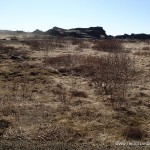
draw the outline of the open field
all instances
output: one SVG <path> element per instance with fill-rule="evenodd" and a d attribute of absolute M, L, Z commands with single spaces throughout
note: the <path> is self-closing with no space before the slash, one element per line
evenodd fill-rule
<path fill-rule="evenodd" d="M 51 37 L 37 37 L 29 38 L 25 37 L 18 40 L 1 40 L 0 43 L 0 149 L 26 150 L 27 149 L 70 149 L 89 149 L 93 150 L 100 149 L 134 149 L 148 149 L 148 146 L 118 146 L 114 144 L 118 141 L 131 142 L 150 142 L 150 41 L 126 40 L 99 40 Z"/>

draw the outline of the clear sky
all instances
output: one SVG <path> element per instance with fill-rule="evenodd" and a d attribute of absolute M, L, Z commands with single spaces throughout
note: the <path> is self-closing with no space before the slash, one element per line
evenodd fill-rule
<path fill-rule="evenodd" d="M 128 33 L 126 34 L 137 33 L 145 33 L 150 34 L 150 0 L 0 0 L 0 29 L 15 30 L 34 31 L 35 29 L 39 29 L 45 31 L 55 26 L 68 29 L 70 28 L 81 27 L 99 26 L 103 27 L 108 35 L 114 35 Z"/>

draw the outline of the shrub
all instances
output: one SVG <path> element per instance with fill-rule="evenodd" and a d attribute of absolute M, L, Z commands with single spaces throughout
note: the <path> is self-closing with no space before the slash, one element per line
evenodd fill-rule
<path fill-rule="evenodd" d="M 71 91 L 72 98 L 73 97 L 80 97 L 87 98 L 88 97 L 86 92 L 82 91 L 72 90 L 74 91 Z"/>
<path fill-rule="evenodd" d="M 71 112 L 71 118 L 77 118 L 83 120 L 91 120 L 89 121 L 95 120 L 101 117 L 103 115 L 94 107 L 88 107 L 82 106 L 76 109 Z"/>
<path fill-rule="evenodd" d="M 6 54 L 8 56 L 21 56 L 21 58 L 28 58 L 27 54 L 28 53 L 23 50 L 20 50 L 12 46 L 5 46 L 0 44 L 0 53 L 2 54 Z"/>
<path fill-rule="evenodd" d="M 9 54 L 10 52 L 15 50 L 16 49 L 12 46 L 5 46 L 1 44 L 0 47 L 0 53 L 5 54 Z"/>
<path fill-rule="evenodd" d="M 135 55 L 141 56 L 145 56 L 149 57 L 150 55 L 150 51 L 146 51 L 142 52 L 140 51 L 138 51 L 133 54 Z"/>
<path fill-rule="evenodd" d="M 93 49 L 100 51 L 111 52 L 117 52 L 122 50 L 123 49 L 122 42 L 118 40 L 100 40 L 95 43 L 94 44 Z"/>
<path fill-rule="evenodd" d="M 89 48 L 89 44 L 85 42 L 81 42 L 78 44 L 78 48 L 82 49 Z"/>
<path fill-rule="evenodd" d="M 70 41 L 72 45 L 77 45 L 83 43 L 83 40 L 81 39 L 72 37 L 71 39 L 70 37 Z"/>
<path fill-rule="evenodd" d="M 40 41 L 38 40 L 33 40 L 29 39 L 31 40 L 24 40 L 23 43 L 28 45 L 31 46 L 32 49 L 37 49 L 35 50 L 39 49 L 40 45 Z"/>
<path fill-rule="evenodd" d="M 73 56 L 69 54 L 67 55 L 61 55 L 54 57 L 48 57 L 48 58 L 44 60 L 44 64 L 45 63 L 52 66 L 57 67 L 65 67 L 70 66 L 73 62 Z"/>
<path fill-rule="evenodd" d="M 108 56 L 104 56 L 96 60 L 99 62 L 95 63 L 96 74 L 93 76 L 93 81 L 98 89 L 102 89 L 105 93 L 107 95 L 111 95 L 111 97 L 118 97 L 125 98 L 125 95 L 127 91 L 129 84 L 132 81 L 134 73 L 134 68 L 132 60 L 131 60 L 127 54 L 120 54 L 115 53 L 117 54 L 109 54 Z M 95 59 L 94 61 L 96 61 Z"/>
<path fill-rule="evenodd" d="M 95 70 L 93 68 L 95 60 L 97 57 L 92 56 L 88 56 L 74 55 L 69 54 L 65 55 L 60 55 L 53 57 L 49 57 L 45 58 L 44 62 L 47 66 L 48 65 L 58 68 L 58 70 L 62 73 L 71 73 L 71 72 L 77 75 L 84 75 L 89 76 L 93 75 Z"/>
<path fill-rule="evenodd" d="M 4 129 L 9 127 L 11 124 L 9 121 L 2 119 L 0 121 L 0 129 Z"/>
<path fill-rule="evenodd" d="M 143 46 L 142 50 L 150 50 L 150 47 L 148 46 L 144 47 Z"/>
<path fill-rule="evenodd" d="M 58 96 L 58 100 L 63 103 L 65 104 L 69 101 L 66 100 L 68 100 L 67 97 L 66 88 L 62 85 L 64 84 L 59 83 L 61 84 L 57 84 L 56 87 L 53 88 L 52 91 L 54 94 Z"/>
<path fill-rule="evenodd" d="M 40 39 L 27 39 L 21 42 L 30 46 L 32 50 L 42 50 L 46 51 L 51 50 L 58 48 L 62 48 L 65 47 L 63 41 L 62 43 L 63 39 L 62 38 L 54 37 L 56 38 L 50 37 L 48 39 L 44 38 Z"/>
<path fill-rule="evenodd" d="M 138 127 L 128 126 L 123 132 L 123 137 L 124 135 L 126 139 L 140 140 L 141 140 L 144 134 L 140 127 Z"/>

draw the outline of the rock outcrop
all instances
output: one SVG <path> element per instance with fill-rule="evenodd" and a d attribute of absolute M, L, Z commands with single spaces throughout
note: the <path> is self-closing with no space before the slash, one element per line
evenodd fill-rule
<path fill-rule="evenodd" d="M 66 36 L 80 38 L 103 38 L 107 37 L 105 30 L 101 27 L 97 27 L 83 28 L 66 29 L 58 28 L 58 27 L 54 27 L 54 28 L 47 31 L 44 33 L 46 34 L 54 36 Z"/>
<path fill-rule="evenodd" d="M 150 34 L 140 33 L 142 34 L 133 34 L 133 33 L 129 35 L 130 34 L 119 35 L 115 36 L 109 35 L 107 35 L 105 29 L 104 31 L 103 27 L 98 27 L 80 28 L 66 29 L 55 27 L 52 28 L 45 32 L 38 29 L 32 32 L 27 32 L 16 30 L 18 31 L 4 30 L 0 30 L 0 34 L 4 34 L 15 35 L 24 34 L 31 35 L 29 34 L 40 35 L 45 35 L 58 36 L 67 37 L 84 38 L 88 38 L 99 39 L 103 38 L 110 39 L 127 39 L 144 40 L 149 40 L 150 38 Z M 18 39 L 7 38 L 3 38 L 5 39 L 0 39 L 1 40 L 16 40 Z"/>
<path fill-rule="evenodd" d="M 150 39 L 150 34 L 146 34 L 142 33 L 143 34 L 133 34 L 129 35 L 127 34 L 115 36 L 115 38 L 120 39 L 132 39 L 143 40 Z"/>

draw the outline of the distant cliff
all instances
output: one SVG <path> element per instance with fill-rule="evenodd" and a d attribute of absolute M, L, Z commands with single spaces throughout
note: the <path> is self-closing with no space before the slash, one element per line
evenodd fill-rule
<path fill-rule="evenodd" d="M 58 27 L 54 27 L 54 28 L 49 30 L 44 33 L 46 34 L 56 36 L 67 36 L 79 38 L 100 38 L 104 37 L 103 38 L 107 37 L 105 30 L 101 27 L 97 27 L 83 28 L 66 29 L 58 28 Z"/>

